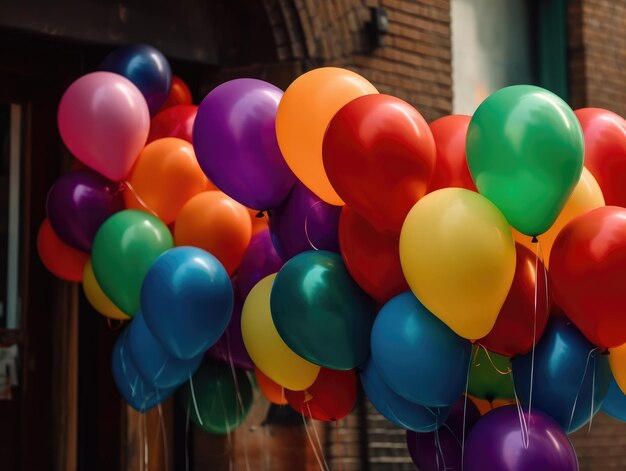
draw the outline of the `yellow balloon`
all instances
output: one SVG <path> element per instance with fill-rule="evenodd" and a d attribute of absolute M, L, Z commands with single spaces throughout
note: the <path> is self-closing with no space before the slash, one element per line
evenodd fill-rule
<path fill-rule="evenodd" d="M 265 375 L 278 384 L 290 390 L 298 391 L 304 390 L 313 384 L 320 370 L 320 367 L 300 357 L 289 348 L 282 339 L 275 327 L 270 310 L 270 296 L 272 287 L 276 274 L 272 274 L 264 278 L 255 285 L 248 295 L 244 303 L 241 319 L 241 327 L 243 340 L 247 351 L 255 364 Z"/>
<path fill-rule="evenodd" d="M 559 215 L 550 229 L 543 234 L 537 237 L 541 247 L 546 268 L 549 268 L 549 259 L 552 247 L 558 235 L 565 225 L 576 217 L 596 208 L 605 206 L 605 202 L 601 188 L 591 173 L 584 167 L 579 181 Z M 537 249 L 537 245 L 532 242 L 532 238 L 513 229 L 514 238 L 519 243 L 525 246 L 535 253 Z"/>
<path fill-rule="evenodd" d="M 400 256 L 403 272 L 411 289 L 423 305 L 460 336 L 470 339 L 482 338 L 490 332 L 511 287 L 516 265 L 516 254 L 514 240 L 507 220 L 492 203 L 478 193 L 459 188 L 447 188 L 430 193 L 416 203 L 405 219 L 400 236 Z"/>
<path fill-rule="evenodd" d="M 85 265 L 82 280 L 84 293 L 87 299 L 94 309 L 106 317 L 119 320 L 127 320 L 131 318 L 128 315 L 122 312 L 105 294 L 97 282 L 92 269 L 91 259 L 89 259 Z"/>
<path fill-rule="evenodd" d="M 298 178 L 321 199 L 333 205 L 343 205 L 343 202 L 331 185 L 326 175 L 322 158 L 322 144 L 325 131 L 333 116 L 347 103 L 361 96 L 378 93 L 377 89 L 363 77 L 351 71 L 333 67 L 323 67 L 307 72 L 296 79 L 286 90 L 279 105 L 276 118 L 276 133 L 280 149 L 287 164 Z"/>
<path fill-rule="evenodd" d="M 609 359 L 610 367 L 614 378 L 617 384 L 623 393 L 626 394 L 626 344 L 621 345 L 621 346 L 609 349 L 610 354 Z"/>

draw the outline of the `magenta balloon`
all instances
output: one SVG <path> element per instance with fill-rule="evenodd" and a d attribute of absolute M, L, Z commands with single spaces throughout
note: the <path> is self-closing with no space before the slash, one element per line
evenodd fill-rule
<path fill-rule="evenodd" d="M 244 300 L 254 286 L 262 279 L 271 274 L 277 273 L 284 264 L 283 260 L 278 254 L 275 248 L 270 235 L 269 229 L 263 229 L 253 236 L 249 245 L 241 260 L 240 265 L 237 271 L 237 290 Z"/>
<path fill-rule="evenodd" d="M 193 145 L 199 164 L 209 179 L 221 190 L 245 206 L 259 210 L 265 210 L 273 208 L 286 198 L 296 179 L 281 155 L 278 145 L 275 130 L 275 121 L 277 109 L 283 93 L 280 89 L 264 81 L 253 79 L 236 79 L 222 84 L 211 91 L 200 104 L 195 120 L 193 132 Z"/>
<path fill-rule="evenodd" d="M 540 411 L 533 409 L 531 413 L 524 412 L 523 416 L 527 425 L 528 434 L 527 441 L 523 438 L 518 411 L 515 406 L 505 406 L 490 411 L 477 422 L 465 443 L 464 471 L 579 471 L 578 463 L 575 451 L 566 434 L 556 421 Z"/>
<path fill-rule="evenodd" d="M 136 86 L 123 76 L 109 72 L 95 72 L 83 76 L 70 85 L 61 99 L 57 118 L 59 131 L 64 142 L 71 153 L 85 164 L 111 180 L 118 181 L 126 177 L 144 146 L 149 132 L 150 117 L 145 98 Z"/>
<path fill-rule="evenodd" d="M 62 176 L 53 185 L 49 191 L 46 204 L 48 219 L 55 233 L 66 243 L 82 251 L 90 252 L 93 240 L 98 229 L 110 216 L 124 208 L 122 194 L 119 188 L 119 184 L 111 182 L 92 170 L 79 170 Z"/>
<path fill-rule="evenodd" d="M 339 253 L 338 230 L 341 207 L 331 205 L 323 201 L 301 183 L 297 182 L 285 201 L 272 212 L 269 225 L 273 240 L 279 254 L 287 260 L 302 252 L 310 250 L 326 250 Z"/>

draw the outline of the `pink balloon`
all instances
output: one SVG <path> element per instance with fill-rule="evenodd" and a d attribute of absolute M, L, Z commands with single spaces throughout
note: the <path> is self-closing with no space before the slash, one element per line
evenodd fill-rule
<path fill-rule="evenodd" d="M 63 141 L 72 154 L 88 166 L 111 180 L 118 181 L 126 177 L 144 146 L 149 132 L 150 118 L 148 107 L 144 97 L 137 87 L 123 76 L 108 72 L 95 72 L 86 75 L 73 82 L 63 95 L 58 110 L 58 127 Z"/>

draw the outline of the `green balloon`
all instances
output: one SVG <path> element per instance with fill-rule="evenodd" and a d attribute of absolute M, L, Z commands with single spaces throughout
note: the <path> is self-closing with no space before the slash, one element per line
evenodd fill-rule
<path fill-rule="evenodd" d="M 501 89 L 490 96 L 478 107 L 469 124 L 466 143 L 467 161 L 473 179 L 480 193 L 490 200 L 502 211 L 509 223 L 519 231 L 530 236 L 540 235 L 552 226 L 580 178 L 584 157 L 584 143 L 581 127 L 572 109 L 559 97 L 540 87 L 525 85 L 518 85 Z"/>
<path fill-rule="evenodd" d="M 294 352 L 312 363 L 325 367 L 338 370 L 349 370 L 365 362 L 369 354 L 370 346 L 370 335 L 375 313 L 375 303 L 354 281 L 349 274 L 339 254 L 321 250 L 300 253 L 287 262 L 276 276 L 271 293 L 270 304 L 273 321 L 281 337 Z"/>
<path fill-rule="evenodd" d="M 173 247 L 172 235 L 166 225 L 156 217 L 146 212 L 137 210 L 125 210 L 115 214 L 105 221 L 96 234 L 92 248 L 92 264 L 95 277 L 103 292 L 125 313 L 131 316 L 140 309 L 140 296 L 141 286 L 146 273 L 156 258 L 165 251 Z"/>
<path fill-rule="evenodd" d="M 191 389 L 191 383 L 187 382 L 182 391 L 183 406 L 189 411 L 190 420 L 209 433 L 218 434 L 226 434 L 238 427 L 245 421 L 253 402 L 253 393 L 252 384 L 247 374 L 243 370 L 235 369 L 236 383 L 230 366 L 212 362 L 205 362 L 192 377 L 193 387 L 193 396 Z M 194 405 L 194 395 L 196 404 Z"/>
<path fill-rule="evenodd" d="M 468 383 L 468 393 L 473 396 L 490 401 L 497 399 L 514 399 L 515 395 L 511 372 L 511 363 L 510 358 L 490 352 L 488 356 L 484 349 L 474 346 L 472 350 L 472 358 Z"/>

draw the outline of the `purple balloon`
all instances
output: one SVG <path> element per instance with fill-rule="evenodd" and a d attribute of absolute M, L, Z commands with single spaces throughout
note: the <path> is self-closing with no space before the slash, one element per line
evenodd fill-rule
<path fill-rule="evenodd" d="M 579 469 L 575 451 L 566 434 L 556 421 L 540 411 L 533 409 L 531 413 L 523 412 L 528 432 L 528 436 L 522 434 L 518 409 L 514 406 L 504 406 L 489 412 L 478 421 L 465 443 L 464 471 L 575 471 Z"/>
<path fill-rule="evenodd" d="M 196 156 L 203 171 L 214 184 L 229 196 L 248 207 L 260 210 L 267 210 L 275 207 L 286 198 L 296 179 L 284 160 L 278 146 L 275 130 L 275 120 L 277 111 L 283 92 L 278 88 L 264 81 L 253 79 L 236 79 L 222 84 L 211 91 L 204 99 L 200 105 L 195 119 L 193 131 L 193 143 Z"/>
<path fill-rule="evenodd" d="M 462 456 L 464 405 L 465 400 L 462 396 L 452 407 L 449 415 L 444 425 L 435 432 L 419 433 L 409 430 L 406 435 L 408 450 L 415 465 L 422 471 L 461 471 L 462 465 Z M 480 413 L 475 405 L 471 400 L 467 399 L 465 418 L 465 435 L 467 436 L 480 417 Z"/>
<path fill-rule="evenodd" d="M 301 183 L 297 182 L 286 200 L 272 212 L 269 225 L 273 240 L 278 253 L 287 260 L 302 252 L 316 249 L 332 251 L 339 253 L 338 230 L 341 207 L 331 205 L 323 201 Z"/>
<path fill-rule="evenodd" d="M 285 263 L 277 253 L 270 235 L 269 229 L 264 229 L 253 236 L 249 245 L 241 260 L 237 273 L 237 289 L 242 298 L 245 299 L 254 286 L 262 279 L 271 274 L 278 272 Z"/>
<path fill-rule="evenodd" d="M 119 184 L 111 182 L 92 170 L 81 170 L 66 174 L 58 179 L 53 185 L 49 191 L 46 204 L 49 221 L 54 231 L 64 242 L 82 251 L 89 252 L 96 233 L 100 227 L 110 216 L 124 208 L 122 194 L 118 188 Z"/>

